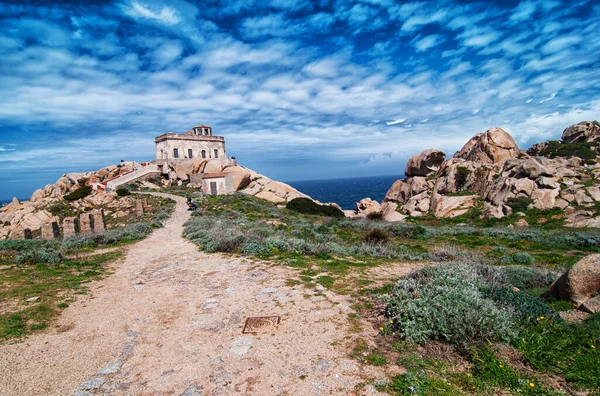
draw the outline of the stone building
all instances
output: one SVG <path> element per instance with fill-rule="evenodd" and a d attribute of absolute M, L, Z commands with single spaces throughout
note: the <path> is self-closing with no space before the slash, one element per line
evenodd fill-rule
<path fill-rule="evenodd" d="M 156 150 L 156 159 L 161 160 L 184 159 L 195 158 L 218 159 L 225 159 L 226 155 L 224 138 L 221 136 L 213 136 L 211 126 L 199 125 L 184 134 L 178 134 L 170 132 L 160 135 L 155 138 Z"/>

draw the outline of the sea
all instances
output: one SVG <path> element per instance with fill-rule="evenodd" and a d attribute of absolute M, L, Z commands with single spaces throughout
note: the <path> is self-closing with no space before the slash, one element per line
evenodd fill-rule
<path fill-rule="evenodd" d="M 285 182 L 305 194 L 323 203 L 336 203 L 346 210 L 355 209 L 357 202 L 366 197 L 381 202 L 390 187 L 396 180 L 404 178 L 404 175 L 388 175 L 382 176 L 361 177 L 320 180 L 294 181 Z"/>

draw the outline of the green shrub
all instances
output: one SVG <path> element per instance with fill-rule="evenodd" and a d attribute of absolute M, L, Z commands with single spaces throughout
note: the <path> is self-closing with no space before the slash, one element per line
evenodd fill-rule
<path fill-rule="evenodd" d="M 21 239 L 13 240 L 7 239 L 9 240 L 0 240 L 0 250 L 19 251 L 27 251 L 35 249 L 45 248 L 49 248 L 51 242 L 46 240 L 36 239 Z"/>
<path fill-rule="evenodd" d="M 465 185 L 466 181 L 467 183 L 468 178 L 472 172 L 469 168 L 462 166 L 458 166 L 457 169 L 456 177 L 456 181 L 460 189 L 461 188 Z"/>
<path fill-rule="evenodd" d="M 383 216 L 382 212 L 372 212 L 367 215 L 367 217 L 368 219 L 373 220 L 379 220 L 383 218 Z"/>
<path fill-rule="evenodd" d="M 524 322 L 535 322 L 539 317 L 550 318 L 556 321 L 562 321 L 559 315 L 547 304 L 543 302 L 540 298 L 529 295 L 522 292 L 514 292 L 506 288 L 497 287 L 482 288 L 483 295 L 495 302 L 497 306 L 510 309 L 518 319 Z"/>
<path fill-rule="evenodd" d="M 590 160 L 596 158 L 596 153 L 593 148 L 595 143 L 591 142 L 579 142 L 563 143 L 555 140 L 550 142 L 549 140 L 547 148 L 541 152 L 541 155 L 553 158 L 558 157 L 569 157 L 574 156 L 586 160 Z"/>
<path fill-rule="evenodd" d="M 528 208 L 529 205 L 533 202 L 530 198 L 526 197 L 515 197 L 511 198 L 507 198 L 506 205 L 510 207 L 516 212 L 526 212 Z"/>
<path fill-rule="evenodd" d="M 517 252 L 511 255 L 514 262 L 515 263 L 521 265 L 530 265 L 534 263 L 535 261 L 534 257 L 529 254 L 525 252 Z"/>
<path fill-rule="evenodd" d="M 287 203 L 286 208 L 293 211 L 300 213 L 326 216 L 330 217 L 343 218 L 344 214 L 340 209 L 334 206 L 330 205 L 321 205 L 308 198 L 300 197 L 292 200 Z"/>
<path fill-rule="evenodd" d="M 47 248 L 40 248 L 38 249 L 30 250 L 23 253 L 18 256 L 15 260 L 18 264 L 38 264 L 42 263 L 47 264 L 60 264 L 63 258 L 61 253 Z"/>
<path fill-rule="evenodd" d="M 389 238 L 388 234 L 383 230 L 378 228 L 374 228 L 365 232 L 362 236 L 362 241 L 366 243 L 379 243 L 386 242 L 390 239 Z"/>
<path fill-rule="evenodd" d="M 92 190 L 93 189 L 89 186 L 84 186 L 70 193 L 63 196 L 64 200 L 72 201 L 80 199 L 85 197 L 91 194 Z"/>
<path fill-rule="evenodd" d="M 435 267 L 424 268 L 397 282 L 392 295 L 383 297 L 386 304 L 386 316 L 393 320 L 396 331 L 409 342 L 424 343 L 430 340 L 441 340 L 446 341 L 462 349 L 473 343 L 488 341 L 511 341 L 516 335 L 512 316 L 509 311 L 496 306 L 493 301 L 484 297 L 480 291 L 481 279 L 472 266 L 461 264 L 448 264 Z"/>
<path fill-rule="evenodd" d="M 502 268 L 503 282 L 507 287 L 516 287 L 522 290 L 530 289 L 534 288 L 547 287 L 551 285 L 558 275 L 554 272 L 543 269 L 533 267 L 511 266 Z"/>
<path fill-rule="evenodd" d="M 116 190 L 116 194 L 119 196 L 126 196 L 131 195 L 131 193 L 128 188 L 122 187 L 121 187 Z"/>

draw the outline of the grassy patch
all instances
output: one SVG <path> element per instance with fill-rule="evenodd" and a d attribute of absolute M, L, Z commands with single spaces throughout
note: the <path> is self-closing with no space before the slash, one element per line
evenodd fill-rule
<path fill-rule="evenodd" d="M 93 280 L 99 279 L 105 272 L 103 264 L 117 259 L 121 255 L 122 251 L 114 251 L 78 260 L 66 259 L 58 264 L 47 264 L 41 263 L 17 264 L 4 258 L 0 265 L 11 266 L 0 271 L 0 306 L 4 312 L 0 317 L 0 339 L 5 340 L 25 335 L 33 331 L 45 328 L 59 312 L 59 310 L 68 307 L 67 301 L 71 301 L 72 296 L 82 291 L 85 284 Z M 25 300 L 38 296 L 36 301 L 29 302 Z"/>

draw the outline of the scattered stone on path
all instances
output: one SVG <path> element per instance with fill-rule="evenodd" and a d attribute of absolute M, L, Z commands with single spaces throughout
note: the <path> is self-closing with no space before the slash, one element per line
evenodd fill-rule
<path fill-rule="evenodd" d="M 79 390 L 92 390 L 99 389 L 106 381 L 105 377 L 99 376 L 97 377 L 93 377 L 84 382 L 79 388 Z"/>
<path fill-rule="evenodd" d="M 203 391 L 202 387 L 198 385 L 193 384 L 186 388 L 186 390 L 179 396 L 201 396 Z"/>
<path fill-rule="evenodd" d="M 39 296 L 36 296 L 34 297 L 29 298 L 25 301 L 28 302 L 35 302 L 39 300 Z"/>
<path fill-rule="evenodd" d="M 231 346 L 229 350 L 232 354 L 239 356 L 246 354 L 249 350 L 253 343 L 253 336 L 240 336 L 233 340 Z"/>
<path fill-rule="evenodd" d="M 207 310 L 216 308 L 218 305 L 218 303 L 216 299 L 207 299 L 204 304 L 203 307 L 203 309 Z"/>
<path fill-rule="evenodd" d="M 123 363 L 121 362 L 118 362 L 114 363 L 110 363 L 101 368 L 96 374 L 99 375 L 107 375 L 117 373 L 121 368 Z"/>

